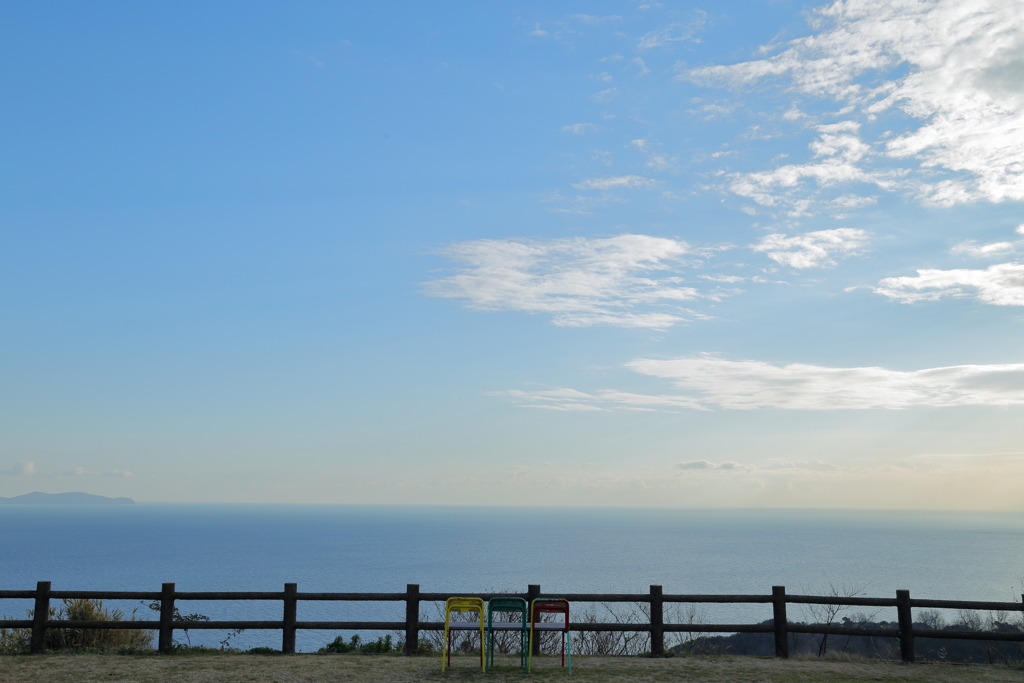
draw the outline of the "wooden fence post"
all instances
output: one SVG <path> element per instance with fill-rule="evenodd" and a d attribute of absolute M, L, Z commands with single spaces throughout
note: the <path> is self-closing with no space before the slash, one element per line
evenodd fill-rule
<path fill-rule="evenodd" d="M 282 654 L 294 654 L 295 650 L 296 634 L 297 600 L 296 596 L 297 590 L 297 583 L 284 583 L 284 606 L 283 619 Z"/>
<path fill-rule="evenodd" d="M 663 604 L 662 596 L 663 590 L 661 585 L 650 585 L 650 619 L 651 629 L 650 636 L 651 640 L 650 645 L 650 652 L 652 657 L 662 657 L 664 653 Z"/>
<path fill-rule="evenodd" d="M 897 590 L 896 593 L 901 659 L 902 663 L 912 663 L 915 661 L 914 638 L 912 624 L 912 616 L 909 590 Z"/>
<path fill-rule="evenodd" d="M 47 581 L 38 581 L 36 590 L 30 646 L 30 654 L 44 654 L 46 642 L 46 623 L 49 617 L 50 592 L 51 582 Z"/>
<path fill-rule="evenodd" d="M 789 654 L 788 631 L 788 623 L 785 586 L 772 586 L 775 653 L 776 657 L 783 658 L 788 658 Z"/>
<path fill-rule="evenodd" d="M 414 655 L 418 653 L 419 630 L 419 584 L 407 584 L 406 599 L 405 653 L 407 655 Z"/>
<path fill-rule="evenodd" d="M 160 621 L 158 643 L 158 651 L 165 654 L 170 654 L 173 650 L 173 628 L 175 583 L 172 582 L 162 583 L 160 606 Z"/>
<path fill-rule="evenodd" d="M 527 591 L 528 619 L 530 619 L 532 624 L 533 614 L 533 600 L 537 598 L 541 592 L 541 588 L 539 584 L 530 584 Z M 540 636 L 538 632 L 538 636 L 533 639 L 532 652 L 533 655 L 540 655 Z"/>

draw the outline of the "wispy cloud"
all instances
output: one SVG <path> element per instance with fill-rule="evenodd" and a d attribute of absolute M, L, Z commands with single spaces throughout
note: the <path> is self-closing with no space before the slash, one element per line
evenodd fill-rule
<path fill-rule="evenodd" d="M 457 274 L 427 283 L 424 289 L 431 296 L 466 299 L 468 308 L 483 311 L 511 310 L 552 315 L 554 324 L 562 326 L 587 326 L 601 324 L 629 327 L 667 328 L 686 319 L 687 311 L 677 304 L 702 296 L 696 288 L 683 285 L 675 271 L 685 266 L 684 257 L 691 253 L 690 245 L 680 241 L 643 235 L 627 234 L 605 239 L 564 239 L 543 241 L 513 240 L 481 240 L 459 243 L 448 248 L 442 253 L 465 265 Z"/>
<path fill-rule="evenodd" d="M 819 126 L 820 135 L 808 145 L 817 160 L 809 163 L 781 165 L 772 170 L 746 173 L 734 173 L 727 176 L 726 189 L 738 195 L 750 199 L 760 206 L 785 209 L 791 216 L 805 215 L 815 205 L 825 208 L 835 207 L 849 209 L 874 203 L 874 198 L 857 196 L 849 193 L 830 198 L 825 192 L 833 188 L 855 184 L 869 184 L 885 190 L 896 189 L 904 172 L 900 169 L 879 171 L 865 168 L 860 163 L 871 148 L 855 135 L 858 126 L 852 122 Z"/>
<path fill-rule="evenodd" d="M 688 20 L 683 22 L 675 22 L 648 33 L 641 37 L 637 46 L 640 50 L 669 46 L 675 43 L 690 41 L 699 42 L 694 36 L 698 32 L 703 29 L 706 23 L 707 13 L 701 10 L 693 10 Z"/>
<path fill-rule="evenodd" d="M 564 126 L 560 130 L 577 135 L 583 135 L 599 130 L 600 126 L 590 123 L 577 123 Z"/>
<path fill-rule="evenodd" d="M 37 473 L 34 461 L 19 461 L 9 468 L 4 470 L 0 470 L 0 474 L 3 474 L 17 476 L 30 476 Z"/>
<path fill-rule="evenodd" d="M 618 15 L 613 15 L 599 16 L 584 14 L 573 14 L 568 17 L 577 20 L 589 26 L 597 26 L 606 22 L 614 22 L 621 21 L 622 17 Z"/>
<path fill-rule="evenodd" d="M 617 88 L 613 87 L 590 95 L 591 101 L 598 103 L 610 102 L 619 92 Z"/>
<path fill-rule="evenodd" d="M 730 276 L 720 275 L 716 276 L 710 275 L 700 275 L 699 278 L 714 282 L 731 283 L 736 283 L 744 281 L 746 278 L 739 276 Z"/>
<path fill-rule="evenodd" d="M 656 181 L 637 175 L 628 175 L 624 176 L 617 176 L 587 179 L 573 185 L 574 188 L 585 190 L 607 190 L 621 188 L 648 188 L 657 184 Z"/>
<path fill-rule="evenodd" d="M 512 390 L 491 393 L 490 395 L 508 397 L 521 407 L 549 409 L 565 411 L 604 411 L 612 408 L 643 411 L 661 408 L 681 408 L 701 410 L 707 410 L 696 401 L 688 397 L 667 395 L 667 396 L 646 395 L 612 390 L 600 390 L 589 394 L 565 387 L 552 390 L 538 390 L 534 391 Z"/>
<path fill-rule="evenodd" d="M 848 228 L 840 228 L 830 230 L 816 231 L 790 237 L 784 234 L 775 234 L 767 235 L 750 248 L 757 252 L 765 252 L 769 258 L 783 265 L 798 269 L 836 265 L 835 256 L 839 255 L 846 256 L 853 255 L 867 244 L 868 236 L 864 230 Z"/>
<path fill-rule="evenodd" d="M 676 389 L 685 393 L 648 395 L 606 389 L 587 393 L 568 388 L 528 391 L 515 390 L 495 393 L 526 407 L 546 407 L 560 410 L 665 409 L 713 409 L 744 410 L 770 408 L 793 410 L 834 410 L 903 409 L 915 407 L 1004 406 L 1024 405 L 1024 364 L 963 365 L 908 371 L 892 370 L 880 367 L 853 367 L 841 368 L 795 363 L 782 366 L 754 360 L 733 361 L 707 355 L 667 360 L 639 359 L 627 363 L 626 367 L 640 374 L 671 381 Z"/>
<path fill-rule="evenodd" d="M 665 170 L 671 167 L 676 160 L 656 150 L 654 146 L 646 139 L 633 139 L 630 144 L 634 147 L 642 151 L 647 157 L 647 166 L 655 170 Z"/>
<path fill-rule="evenodd" d="M 733 461 L 727 461 L 720 463 L 716 463 L 706 460 L 697 460 L 693 461 L 686 461 L 677 463 L 676 468 L 682 470 L 711 470 L 734 471 L 746 470 L 750 468 Z"/>
<path fill-rule="evenodd" d="M 1003 256 L 1015 250 L 1015 245 L 1010 242 L 1001 242 L 985 244 L 978 244 L 973 240 L 967 240 L 954 246 L 950 251 L 955 254 L 962 254 L 978 258 L 993 257 Z"/>
<path fill-rule="evenodd" d="M 820 460 L 814 460 L 812 461 L 771 461 L 763 468 L 771 470 L 806 470 L 820 472 L 840 472 L 843 468 L 831 463 L 824 462 Z"/>
<path fill-rule="evenodd" d="M 901 185 L 927 202 L 944 205 L 981 200 L 1024 200 L 1024 61 L 1020 58 L 1024 18 L 1019 3 L 996 0 L 919 2 L 915 0 L 866 0 L 859 2 L 839 1 L 818 10 L 811 24 L 818 32 L 789 42 L 785 50 L 769 58 L 731 65 L 704 67 L 685 71 L 682 78 L 709 85 L 747 86 L 768 78 L 785 78 L 795 92 L 838 100 L 867 122 L 895 108 L 920 123 L 904 133 L 878 140 L 881 155 L 893 161 L 916 161 L 914 182 Z M 864 164 L 864 153 L 825 170 L 831 180 L 878 182 Z M 882 79 L 864 80 L 867 73 L 882 74 Z M 785 174 L 801 173 L 799 166 L 789 167 Z"/>
<path fill-rule="evenodd" d="M 626 365 L 638 373 L 670 380 L 680 389 L 697 392 L 699 401 L 729 409 L 775 408 L 806 410 L 864 409 L 878 408 L 895 409 L 923 406 L 945 407 L 971 405 L 1005 406 L 1024 405 L 1024 364 L 966 365 L 905 371 L 874 367 L 835 368 L 796 363 L 782 366 L 752 360 L 732 361 L 710 356 L 666 360 L 638 359 Z"/>
<path fill-rule="evenodd" d="M 984 270 L 972 269 L 957 269 L 949 270 L 927 269 L 918 270 L 916 276 L 891 277 L 881 280 L 875 289 L 875 293 L 906 303 L 937 300 L 944 297 L 973 298 L 987 304 L 1007 306 L 1024 306 L 1024 263 L 1004 263 L 991 266 Z"/>

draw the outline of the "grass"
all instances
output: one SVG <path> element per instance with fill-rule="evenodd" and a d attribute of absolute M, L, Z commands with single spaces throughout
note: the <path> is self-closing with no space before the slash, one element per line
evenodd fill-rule
<path fill-rule="evenodd" d="M 0 656 L 0 683 L 87 683 L 97 681 L 116 681 L 146 683 L 233 683 L 237 682 L 294 683 L 405 683 L 414 681 L 503 683 L 507 681 L 572 681 L 576 683 L 601 683 L 701 681 L 707 683 L 823 683 L 827 682 L 1024 683 L 1024 669 L 1020 666 L 966 665 L 923 663 L 909 665 L 861 658 L 795 658 L 788 660 L 734 656 L 699 656 L 664 659 L 589 656 L 575 658 L 572 679 L 568 679 L 556 656 L 538 657 L 533 673 L 528 676 L 515 666 L 519 656 L 499 658 L 497 670 L 484 674 L 478 669 L 479 658 L 469 655 L 454 657 L 450 671 L 440 672 L 440 655 L 425 657 L 303 654 L 290 656 L 222 654 L 158 655 L 49 654 L 45 656 Z"/>

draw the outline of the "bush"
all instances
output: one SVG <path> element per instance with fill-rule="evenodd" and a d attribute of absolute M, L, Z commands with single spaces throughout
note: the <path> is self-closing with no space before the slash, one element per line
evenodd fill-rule
<path fill-rule="evenodd" d="M 22 628 L 6 628 L 0 627 L 0 654 L 28 654 L 30 647 L 31 630 Z M 5 617 L 4 621 L 13 620 Z"/>
<path fill-rule="evenodd" d="M 387 635 L 374 641 L 363 643 L 360 635 L 354 634 L 347 643 L 342 636 L 337 636 L 334 640 L 317 651 L 322 654 L 339 654 L 357 652 L 368 654 L 388 654 L 402 651 L 402 649 L 394 644 L 391 635 Z"/>
<path fill-rule="evenodd" d="M 59 651 L 104 651 L 113 650 L 124 652 L 148 651 L 152 649 L 153 631 L 141 629 L 101 629 L 47 628 L 45 649 Z M 101 600 L 75 599 L 65 599 L 60 609 L 50 608 L 49 618 L 55 620 L 82 621 L 135 621 L 135 609 L 127 620 L 122 610 L 104 608 Z M 31 629 L 21 628 L 12 629 L 0 628 L 0 654 L 28 654 L 30 646 Z M 33 616 L 33 610 L 28 610 L 29 619 Z"/>

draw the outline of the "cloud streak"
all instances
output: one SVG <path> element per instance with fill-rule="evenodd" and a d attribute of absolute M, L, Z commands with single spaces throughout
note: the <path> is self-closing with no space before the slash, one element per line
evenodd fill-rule
<path fill-rule="evenodd" d="M 608 177 L 587 179 L 573 185 L 574 188 L 585 190 L 607 190 L 623 188 L 648 188 L 657 184 L 656 181 L 637 175 L 628 175 L 624 176 Z"/>
<path fill-rule="evenodd" d="M 917 124 L 897 135 L 882 134 L 870 145 L 854 137 L 851 130 L 826 132 L 811 146 L 816 155 L 833 159 L 828 162 L 786 166 L 765 173 L 734 177 L 733 190 L 766 205 L 773 201 L 774 186 L 791 187 L 802 177 L 831 183 L 870 182 L 889 189 L 904 188 L 929 204 L 948 205 L 983 200 L 995 202 L 1024 199 L 1024 16 L 1019 3 L 995 0 L 919 2 L 915 0 L 863 0 L 837 2 L 816 10 L 811 23 L 818 32 L 789 42 L 778 55 L 749 62 L 689 69 L 680 78 L 711 86 L 749 87 L 767 79 L 782 79 L 798 94 L 840 101 L 855 116 L 867 122 L 897 110 Z M 868 167 L 873 156 L 903 165 L 914 177 L 898 185 Z M 829 153 L 834 142 L 846 149 Z"/>
<path fill-rule="evenodd" d="M 670 46 L 674 43 L 690 41 L 700 42 L 693 36 L 706 25 L 706 13 L 701 10 L 693 10 L 688 21 L 682 22 L 675 22 L 653 31 L 647 33 L 639 40 L 637 48 L 641 50 Z"/>
<path fill-rule="evenodd" d="M 608 389 L 587 393 L 568 388 L 529 391 L 513 390 L 491 394 L 509 397 L 520 406 L 568 411 L 598 411 L 618 409 L 645 410 L 675 409 L 708 410 L 716 408 L 730 410 L 775 409 L 798 410 L 853 410 L 882 409 L 895 410 L 919 407 L 995 406 L 1000 407 L 1024 405 L 1024 364 L 963 365 L 904 371 L 875 367 L 838 368 L 796 363 L 781 366 L 754 360 L 732 361 L 709 355 L 666 360 L 638 359 L 627 363 L 626 367 L 640 374 L 671 381 L 680 394 L 645 395 Z"/>
<path fill-rule="evenodd" d="M 859 229 L 842 228 L 836 229 L 817 231 L 791 237 L 781 234 L 767 235 L 750 248 L 757 252 L 764 252 L 771 259 L 783 265 L 799 269 L 837 265 L 833 257 L 837 255 L 847 256 L 853 255 L 867 244 L 868 234 L 864 231 Z"/>
<path fill-rule="evenodd" d="M 729 409 L 777 408 L 803 410 L 869 409 L 900 409 L 918 406 L 945 407 L 973 405 L 999 406 L 1024 405 L 1024 364 L 967 365 L 933 368 L 914 371 L 900 371 L 877 367 L 836 368 L 796 363 L 780 366 L 754 360 L 734 361 L 708 356 L 667 360 L 639 359 L 628 363 L 627 367 L 641 374 L 671 380 L 677 388 L 697 393 L 701 402 Z"/>
<path fill-rule="evenodd" d="M 454 275 L 426 283 L 425 290 L 430 296 L 466 299 L 468 308 L 480 311 L 510 310 L 551 315 L 555 325 L 581 327 L 601 324 L 626 327 L 667 328 L 684 320 L 688 311 L 679 307 L 680 303 L 701 297 L 697 289 L 685 285 L 673 272 L 686 265 L 683 259 L 692 252 L 686 242 L 643 235 L 627 234 L 605 239 L 564 239 L 543 241 L 479 240 L 455 244 L 442 252 L 465 266 Z"/>
<path fill-rule="evenodd" d="M 990 266 L 986 269 L 954 269 L 950 270 L 928 269 L 917 270 L 917 276 L 908 276 L 887 278 L 880 281 L 874 292 L 894 300 L 908 304 L 923 301 L 934 301 L 945 297 L 962 298 L 973 298 L 983 303 L 1004 306 L 1024 306 L 1024 263 L 1004 263 Z"/>
<path fill-rule="evenodd" d="M 13 466 L 5 470 L 0 470 L 0 474 L 3 474 L 17 476 L 31 476 L 37 473 L 34 461 L 19 461 Z"/>

